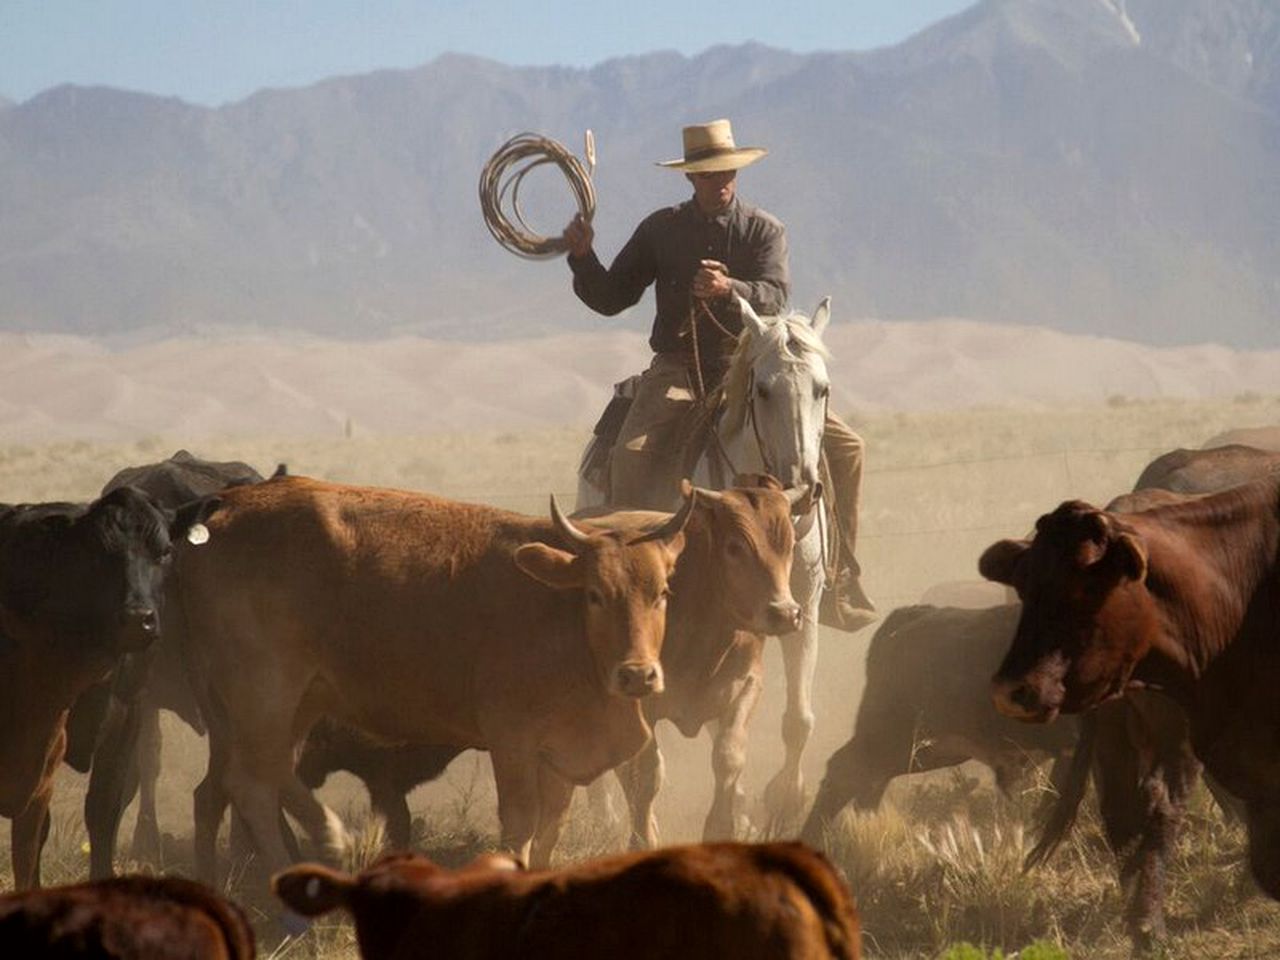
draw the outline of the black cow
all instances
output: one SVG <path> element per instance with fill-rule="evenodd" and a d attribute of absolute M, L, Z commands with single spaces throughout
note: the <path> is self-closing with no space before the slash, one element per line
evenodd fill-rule
<path fill-rule="evenodd" d="M 77 701 L 69 721 L 68 763 L 80 771 L 92 770 L 85 805 L 85 819 L 90 841 L 90 876 L 96 879 L 112 876 L 119 818 L 137 790 L 142 790 L 133 847 L 134 858 L 156 861 L 160 853 L 160 836 L 156 815 L 155 789 L 159 775 L 160 749 L 159 709 L 171 710 L 201 735 L 205 728 L 189 685 L 177 641 L 160 641 L 147 651 L 127 657 L 107 680 L 89 690 Z M 126 485 L 145 490 L 156 503 L 171 509 L 205 499 L 210 510 L 217 502 L 208 499 L 225 488 L 264 480 L 257 470 L 241 462 L 204 461 L 181 449 L 165 461 L 123 469 L 104 486 L 104 494 Z M 285 472 L 282 464 L 275 473 Z"/>
<path fill-rule="evenodd" d="M 48 831 L 53 775 L 66 750 L 66 714 L 79 695 L 109 674 L 124 656 L 148 649 L 158 633 L 163 570 L 171 551 L 171 537 L 185 533 L 199 518 L 199 504 L 176 513 L 157 506 L 145 492 L 126 485 L 89 504 L 54 503 L 0 507 L 0 682 L 5 710 L 0 715 L 0 815 L 12 818 L 12 855 L 15 886 L 19 889 L 40 885 L 39 858 Z"/>

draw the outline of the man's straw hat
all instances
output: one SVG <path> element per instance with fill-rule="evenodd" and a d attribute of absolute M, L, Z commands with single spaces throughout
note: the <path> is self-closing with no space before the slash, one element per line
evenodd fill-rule
<path fill-rule="evenodd" d="M 739 147 L 735 145 L 729 120 L 719 119 L 707 123 L 685 126 L 682 131 L 684 156 L 680 159 L 660 162 L 658 165 L 691 173 L 700 173 L 736 170 L 755 162 L 767 153 L 766 149 L 755 147 Z"/>

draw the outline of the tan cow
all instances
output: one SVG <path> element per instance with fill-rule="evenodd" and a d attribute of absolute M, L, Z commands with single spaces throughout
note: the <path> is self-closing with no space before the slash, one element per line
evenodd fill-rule
<path fill-rule="evenodd" d="M 685 737 L 697 737 L 707 725 L 712 727 L 713 803 L 704 823 L 703 840 L 733 839 L 741 813 L 741 775 L 745 766 L 748 725 L 763 686 L 762 652 L 765 637 L 798 630 L 802 611 L 790 593 L 790 578 L 795 536 L 791 512 L 799 512 L 802 526 L 813 521 L 813 502 L 806 487 L 785 491 L 772 476 L 738 477 L 736 486 L 717 493 L 698 488 L 699 509 L 692 515 L 686 533 L 686 545 L 671 582 L 672 594 L 662 658 L 666 688 L 643 702 L 650 724 L 669 719 Z M 657 741 L 651 739 L 635 758 L 617 770 L 632 816 L 631 843 L 634 848 L 652 848 L 659 842 L 653 807 L 665 773 Z M 628 523 L 628 514 L 614 514 L 613 523 Z M 642 514 L 633 514 L 641 530 L 646 522 Z"/>
<path fill-rule="evenodd" d="M 283 478 L 227 491 L 207 524 L 210 540 L 179 555 L 177 584 L 197 693 L 210 730 L 210 765 L 196 796 L 197 870 L 206 879 L 213 878 L 216 829 L 229 799 L 242 815 L 270 870 L 289 862 L 276 819 L 281 803 L 316 840 L 332 841 L 331 816 L 293 774 L 294 747 L 319 716 L 327 714 L 389 742 L 437 743 L 490 750 L 495 774 L 504 847 L 547 863 L 573 790 L 635 754 L 651 737 L 639 698 L 662 689 L 661 648 L 670 575 L 684 543 L 683 530 L 695 498 L 651 533 L 583 532 L 552 507 L 552 521 L 417 493 Z"/>
<path fill-rule="evenodd" d="M 416 854 L 390 855 L 354 877 L 317 865 L 303 863 L 273 878 L 273 889 L 293 910 L 310 917 L 341 908 L 354 914 L 359 951 L 364 960 L 412 960 L 431 957 L 477 960 L 595 957 L 623 960 L 644 957 L 701 957 L 740 960 L 856 960 L 860 955 L 860 926 L 854 901 L 828 862 L 818 853 L 798 843 L 707 844 L 612 856 L 554 871 L 526 872 L 508 857 L 488 855 L 459 870 L 447 870 Z"/>
<path fill-rule="evenodd" d="M 727 839 L 733 834 L 746 746 L 747 724 L 762 687 L 761 635 L 793 632 L 802 612 L 790 593 L 789 579 L 794 541 L 792 512 L 801 514 L 801 525 L 811 522 L 814 502 L 805 488 L 785 492 L 772 477 L 744 476 L 724 492 L 697 489 L 697 503 L 685 528 L 685 545 L 673 575 L 662 658 L 664 690 L 643 701 L 649 724 L 668 718 L 688 737 L 697 736 L 708 723 L 714 726 L 712 753 L 715 796 L 703 839 Z M 395 850 L 410 846 L 410 813 L 404 796 L 416 786 L 439 775 L 462 748 L 413 744 L 382 746 L 358 731 L 321 721 L 312 729 L 300 754 L 296 773 L 310 788 L 319 787 L 333 770 L 348 770 L 365 781 L 374 810 L 386 819 L 388 841 Z M 662 778 L 662 758 L 653 739 L 638 756 L 618 771 L 632 809 L 634 846 L 654 846 L 658 837 L 652 809 Z M 644 533 L 667 516 L 647 511 L 606 513 L 595 510 L 574 517 L 590 530 L 593 516 L 603 516 L 610 526 Z"/>

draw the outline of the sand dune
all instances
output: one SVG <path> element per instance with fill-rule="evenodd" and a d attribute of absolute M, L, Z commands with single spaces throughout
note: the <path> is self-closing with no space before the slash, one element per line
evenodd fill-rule
<path fill-rule="evenodd" d="M 59 440 L 124 440 L 155 435 L 193 437 L 258 434 L 328 436 L 344 433 L 396 434 L 592 423 L 614 382 L 648 363 L 646 336 L 632 329 L 488 343 L 441 342 L 410 337 L 364 342 L 284 335 L 190 337 L 114 346 L 72 336 L 0 334 L 0 442 L 32 443 Z M 836 408 L 843 411 L 925 410 L 1099 402 L 1112 398 L 1209 397 L 1275 393 L 1280 382 L 1280 351 L 1242 352 L 1214 345 L 1166 349 L 1029 327 L 1004 326 L 959 320 L 916 322 L 851 322 L 829 329 Z"/>

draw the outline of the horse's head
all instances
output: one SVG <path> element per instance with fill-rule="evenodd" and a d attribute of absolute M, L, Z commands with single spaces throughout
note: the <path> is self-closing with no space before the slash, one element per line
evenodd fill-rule
<path fill-rule="evenodd" d="M 826 362 L 829 354 L 820 337 L 830 318 L 830 297 L 823 299 L 810 318 L 798 312 L 772 317 L 759 317 L 745 300 L 741 302 L 743 329 L 726 380 L 727 409 L 724 421 L 729 434 L 741 433 L 744 442 L 758 445 L 763 468 L 789 488 L 807 484 L 818 490 L 820 453 L 830 386 Z"/>

